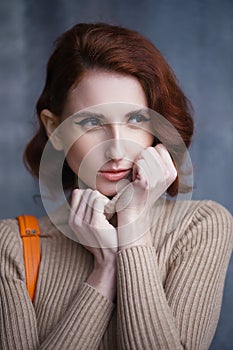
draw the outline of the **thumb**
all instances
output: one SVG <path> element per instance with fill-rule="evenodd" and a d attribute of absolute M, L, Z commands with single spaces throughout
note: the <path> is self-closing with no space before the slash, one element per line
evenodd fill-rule
<path fill-rule="evenodd" d="M 124 207 L 126 207 L 129 201 L 132 197 L 133 188 L 132 183 L 127 181 L 127 185 L 122 188 L 121 189 L 105 206 L 104 211 L 105 217 L 106 215 L 107 220 L 110 220 L 113 215 L 118 211 L 120 211 L 124 209 Z M 122 198 L 124 193 L 125 195 L 126 193 L 128 194 L 126 197 Z M 123 199 L 120 204 L 120 199 Z"/>

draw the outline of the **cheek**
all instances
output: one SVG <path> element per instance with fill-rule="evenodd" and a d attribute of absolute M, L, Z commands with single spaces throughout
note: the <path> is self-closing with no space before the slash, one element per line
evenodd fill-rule
<path fill-rule="evenodd" d="M 95 189 L 96 178 L 95 173 L 96 175 L 96 167 L 97 167 L 92 156 L 93 152 L 90 152 L 90 157 L 89 155 L 89 151 L 90 151 L 89 147 L 85 146 L 85 144 L 81 144 L 77 141 L 70 149 L 67 154 L 66 159 L 69 166 L 74 173 L 75 173 L 76 177 L 91 188 Z M 78 187 L 82 188 L 82 184 L 81 186 L 78 182 Z"/>
<path fill-rule="evenodd" d="M 77 144 L 76 143 L 72 145 L 71 148 L 67 151 L 66 158 L 68 164 L 73 171 L 73 172 L 77 173 L 79 169 L 81 162 L 84 156 L 81 151 Z"/>
<path fill-rule="evenodd" d="M 147 132 L 140 132 L 142 133 L 138 134 L 137 138 L 132 141 L 136 142 L 139 145 L 144 149 L 153 145 L 154 140 L 154 136 L 151 133 Z"/>
<path fill-rule="evenodd" d="M 148 132 L 145 139 L 146 147 L 152 146 L 154 142 L 155 137 L 153 137 L 155 136 L 149 133 Z"/>
<path fill-rule="evenodd" d="M 74 142 L 67 152 L 66 158 L 70 167 L 72 164 L 72 170 L 79 168 L 80 165 L 84 158 L 87 157 L 88 154 L 91 150 L 93 146 L 90 142 L 89 140 L 84 137 L 80 137 L 80 139 Z"/>
<path fill-rule="evenodd" d="M 95 174 L 98 169 L 103 162 L 103 157 L 102 152 L 96 150 L 96 140 L 84 137 L 74 143 L 69 150 L 66 156 L 67 163 L 76 175 L 81 177 L 85 176 L 89 176 L 91 174 Z"/>
<path fill-rule="evenodd" d="M 154 141 L 154 137 L 151 133 L 147 132 L 142 132 L 137 138 L 137 139 L 136 143 L 132 149 L 132 152 L 134 153 L 131 153 L 133 161 L 135 161 L 142 151 L 143 150 L 153 145 Z"/>

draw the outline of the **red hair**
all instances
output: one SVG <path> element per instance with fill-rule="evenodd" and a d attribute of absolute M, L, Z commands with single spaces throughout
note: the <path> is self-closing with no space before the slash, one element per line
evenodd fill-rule
<path fill-rule="evenodd" d="M 190 144 L 193 132 L 193 120 L 191 114 L 192 109 L 190 103 L 180 88 L 172 70 L 157 48 L 147 39 L 135 31 L 124 28 L 103 23 L 90 24 L 82 23 L 74 26 L 59 37 L 55 44 L 55 48 L 47 64 L 47 74 L 44 88 L 37 102 L 36 109 L 39 122 L 39 129 L 27 146 L 24 153 L 24 162 L 27 168 L 34 176 L 38 177 L 41 157 L 45 146 L 48 140 L 45 129 L 40 119 L 41 110 L 48 109 L 59 117 L 62 113 L 68 93 L 72 87 L 80 82 L 86 71 L 94 68 L 136 77 L 141 84 L 146 95 L 149 108 L 159 113 L 169 121 L 177 130 L 187 148 Z M 74 184 L 74 174 L 65 161 L 63 168 L 63 182 L 64 188 L 71 188 Z M 178 193 L 178 179 L 167 189 L 170 196 Z M 172 145 L 173 139 L 166 143 Z M 57 156 L 59 152 L 54 150 Z"/>

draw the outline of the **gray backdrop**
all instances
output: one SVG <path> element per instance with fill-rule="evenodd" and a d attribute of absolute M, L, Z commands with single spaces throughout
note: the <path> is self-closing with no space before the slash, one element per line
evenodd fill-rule
<path fill-rule="evenodd" d="M 191 1 L 183 0 L 174 1 L 160 0 L 130 0 L 126 2 L 113 0 L 82 1 L 78 0 L 39 1 L 25 0 L 0 0 L 0 92 L 1 119 L 0 134 L 0 218 L 13 217 L 22 213 L 42 215 L 44 211 L 38 196 L 39 192 L 37 183 L 25 170 L 22 163 L 22 152 L 33 131 L 34 106 L 44 81 L 46 61 L 51 51 L 53 41 L 60 33 L 76 22 L 95 21 L 105 21 L 109 23 L 125 25 L 139 31 L 151 39 L 164 55 L 174 70 L 184 90 L 194 104 L 196 131 L 191 151 L 195 174 L 195 188 L 193 194 L 193 199 L 210 199 L 220 202 L 232 212 L 233 208 L 232 184 L 233 174 L 233 159 L 232 155 L 233 139 L 233 87 L 233 0 L 196 0 Z M 233 261 L 231 263 L 228 272 L 220 321 L 211 349 L 233 350 L 233 285 L 232 281 Z"/>

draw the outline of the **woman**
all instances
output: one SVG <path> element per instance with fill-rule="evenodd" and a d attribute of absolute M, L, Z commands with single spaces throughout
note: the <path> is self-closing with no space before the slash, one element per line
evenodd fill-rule
<path fill-rule="evenodd" d="M 1 220 L 1 340 L 3 349 L 208 349 L 216 328 L 220 310 L 224 281 L 233 243 L 232 232 L 232 217 L 224 207 L 212 201 L 187 201 L 183 203 L 166 198 L 163 193 L 176 197 L 181 187 L 181 167 L 185 152 L 183 145 L 189 146 L 193 131 L 193 124 L 188 101 L 179 87 L 172 71 L 157 49 L 146 39 L 134 31 L 105 24 L 78 24 L 63 34 L 58 40 L 54 51 L 48 63 L 45 86 L 37 104 L 37 112 L 40 125 L 39 130 L 27 146 L 24 157 L 25 163 L 33 175 L 42 177 L 47 174 L 52 188 L 57 179 L 55 175 L 60 163 L 56 159 L 66 159 L 62 171 L 62 188 L 71 190 L 67 215 L 65 219 L 58 214 L 55 221 L 52 216 L 39 218 L 41 233 L 41 261 L 35 296 L 32 304 L 26 289 L 22 247 L 17 221 L 13 219 Z M 63 231 L 64 219 L 74 238 L 70 240 Z M 160 123 L 152 113 L 162 115 L 164 122 Z M 42 158 L 48 149 L 49 157 Z"/>

